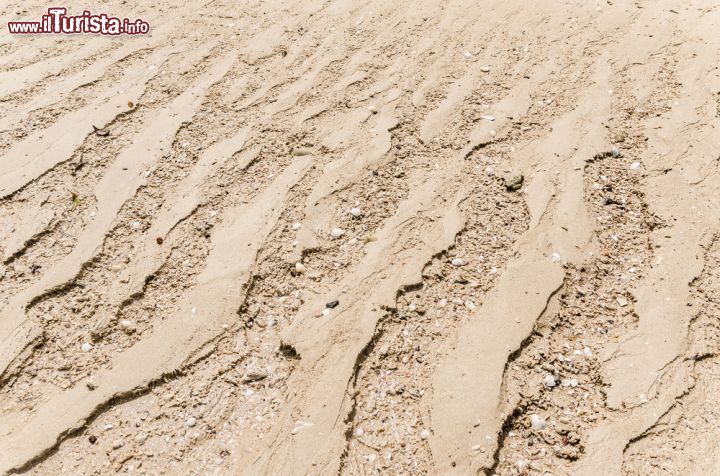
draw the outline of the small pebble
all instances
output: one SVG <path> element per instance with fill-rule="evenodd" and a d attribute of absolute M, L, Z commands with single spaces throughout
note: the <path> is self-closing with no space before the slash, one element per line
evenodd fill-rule
<path fill-rule="evenodd" d="M 470 59 L 474 56 L 469 51 L 467 51 L 462 55 L 466 58 L 464 59 Z"/>
<path fill-rule="evenodd" d="M 292 230 L 295 231 L 299 230 L 300 229 L 302 225 L 299 223 L 297 222 L 292 224 Z"/>
<path fill-rule="evenodd" d="M 265 370 L 259 369 L 251 369 L 247 371 L 242 380 L 243 383 L 248 383 L 258 381 L 267 378 L 268 374 Z"/>
<path fill-rule="evenodd" d="M 306 271 L 306 267 L 300 262 L 296 262 L 295 265 L 295 271 L 299 273 L 303 273 Z"/>
<path fill-rule="evenodd" d="M 466 264 L 464 260 L 456 257 L 452 259 L 451 264 L 456 267 L 464 266 Z"/>
<path fill-rule="evenodd" d="M 426 440 L 430 435 L 430 431 L 426 429 L 425 429 L 420 432 L 420 436 L 422 440 Z"/>
<path fill-rule="evenodd" d="M 556 263 L 561 262 L 562 258 L 561 257 L 558 253 L 553 253 L 551 258 L 552 262 Z"/>
<path fill-rule="evenodd" d="M 333 228 L 330 233 L 333 238 L 339 238 L 343 236 L 345 232 L 342 229 L 338 228 Z"/>
<path fill-rule="evenodd" d="M 585 347 L 583 350 L 583 354 L 587 357 L 591 357 L 593 355 L 592 351 L 589 347 Z"/>
<path fill-rule="evenodd" d="M 640 170 L 641 166 L 640 162 L 634 162 L 630 165 L 630 169 L 635 171 Z"/>
<path fill-rule="evenodd" d="M 486 166 L 485 172 L 487 176 L 492 176 L 494 175 L 494 171 L 493 167 L 489 166 L 487 168 Z"/>
<path fill-rule="evenodd" d="M 192 417 L 191 417 L 187 419 L 185 423 L 187 427 L 191 427 L 191 428 L 195 426 L 197 422 L 196 418 Z"/>
<path fill-rule="evenodd" d="M 617 299 L 617 303 L 620 307 L 624 307 L 628 305 L 628 301 L 625 297 L 621 296 L 618 296 Z"/>
<path fill-rule="evenodd" d="M 327 303 L 326 304 L 326 308 L 328 308 L 332 309 L 338 306 L 339 305 L 339 301 L 338 300 L 334 300 Z"/>
<path fill-rule="evenodd" d="M 112 447 L 114 449 L 118 449 L 124 446 L 123 441 L 118 439 L 113 442 Z"/>
<path fill-rule="evenodd" d="M 89 343 L 86 342 L 81 345 L 81 350 L 84 352 L 89 352 L 92 348 L 93 346 Z"/>
<path fill-rule="evenodd" d="M 486 66 L 482 67 L 480 69 L 481 72 L 486 72 L 484 73 L 490 72 L 490 68 Z"/>
<path fill-rule="evenodd" d="M 495 121 L 495 116 L 487 115 L 482 115 L 481 118 L 488 121 Z"/>
<path fill-rule="evenodd" d="M 531 424 L 532 428 L 537 430 L 541 430 L 545 429 L 547 424 L 545 420 L 536 414 L 532 414 L 534 415 L 531 415 Z"/>
<path fill-rule="evenodd" d="M 548 374 L 544 379 L 544 383 L 548 388 L 552 388 L 556 386 L 556 380 L 554 376 L 550 374 Z"/>
<path fill-rule="evenodd" d="M 360 208 L 355 207 L 350 209 L 350 214 L 354 216 L 354 217 L 358 217 L 362 215 L 362 212 Z"/>
<path fill-rule="evenodd" d="M 611 155 L 616 158 L 620 156 L 621 154 L 620 150 L 616 147 L 613 147 L 611 150 Z"/>

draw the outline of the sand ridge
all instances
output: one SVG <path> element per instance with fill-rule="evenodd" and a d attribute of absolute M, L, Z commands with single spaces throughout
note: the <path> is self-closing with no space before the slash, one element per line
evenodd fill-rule
<path fill-rule="evenodd" d="M 702 1 L 502 2 L 259 1 L 163 2 L 155 6 L 110 0 L 105 10 L 149 21 L 153 34 L 135 38 L 16 36 L 0 33 L 0 474 L 104 474 L 112 472 L 151 474 L 692 474 L 717 470 L 715 374 L 720 370 L 718 308 L 718 130 L 720 78 L 716 65 L 718 10 Z M 47 6 L 31 1 L 0 6 L 3 18 L 37 18 Z"/>

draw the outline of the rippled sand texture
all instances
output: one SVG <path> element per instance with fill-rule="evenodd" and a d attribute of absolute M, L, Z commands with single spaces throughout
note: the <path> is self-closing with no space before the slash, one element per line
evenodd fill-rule
<path fill-rule="evenodd" d="M 13 36 L 0 27 L 0 474 L 379 474 L 720 474 L 720 350 L 720 72 L 718 65 L 720 9 L 705 0 L 501 1 L 198 1 L 147 3 L 109 0 L 104 11 L 150 22 L 153 34 L 145 37 Z M 32 0 L 4 3 L 2 21 L 39 18 L 48 5 Z"/>

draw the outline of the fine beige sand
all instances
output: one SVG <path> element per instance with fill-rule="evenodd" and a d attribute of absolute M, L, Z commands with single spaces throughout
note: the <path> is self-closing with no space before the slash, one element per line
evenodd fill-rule
<path fill-rule="evenodd" d="M 9 35 L 6 21 L 39 19 L 47 2 L 8 0 L 0 10 L 0 474 L 296 475 L 315 474 L 687 475 L 720 473 L 720 16 L 718 5 L 708 0 L 421 0 L 260 0 L 104 1 L 100 11 L 150 22 L 152 34 L 141 37 Z"/>

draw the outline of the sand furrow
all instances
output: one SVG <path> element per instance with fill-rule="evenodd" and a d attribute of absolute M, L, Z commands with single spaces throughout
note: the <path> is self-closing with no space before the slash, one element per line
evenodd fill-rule
<path fill-rule="evenodd" d="M 3 351 L 0 360 L 0 369 L 4 372 L 18 350 L 24 348 L 34 337 L 35 331 L 27 328 L 24 313 L 25 306 L 31 301 L 64 283 L 80 272 L 82 266 L 102 243 L 102 239 L 123 203 L 129 198 L 142 183 L 144 170 L 169 146 L 181 124 L 191 118 L 194 111 L 199 105 L 202 93 L 225 73 L 236 59 L 230 55 L 218 61 L 210 71 L 196 84 L 159 112 L 155 119 L 112 164 L 94 190 L 97 201 L 95 219 L 83 230 L 73 251 L 59 262 L 33 286 L 21 294 L 14 296 L 2 312 L 0 335 L 3 343 Z"/>
<path fill-rule="evenodd" d="M 179 4 L 108 0 L 105 12 L 149 20 L 150 36 L 12 35 L 0 28 L 0 322 L 0 473 L 139 474 L 665 474 L 714 472 L 714 397 L 717 368 L 718 153 L 720 106 L 715 33 L 720 9 L 697 0 L 624 0 L 558 3 L 433 1 L 271 0 L 193 0 Z M 0 9 L 8 20 L 37 18 L 48 8 L 41 2 L 6 2 Z"/>

